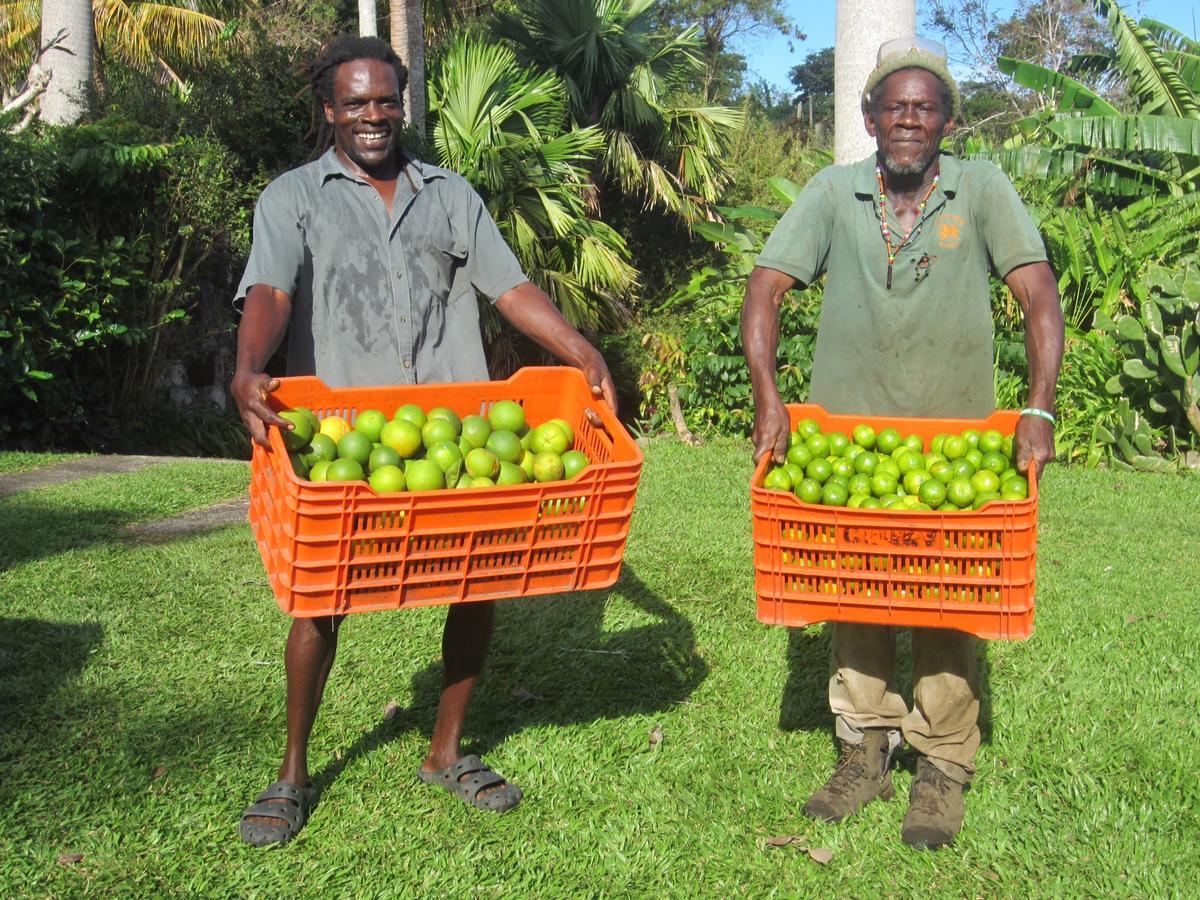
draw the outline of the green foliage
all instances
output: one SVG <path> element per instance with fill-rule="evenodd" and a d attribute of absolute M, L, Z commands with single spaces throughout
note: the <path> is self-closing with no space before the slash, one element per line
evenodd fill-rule
<path fill-rule="evenodd" d="M 1152 267 L 1138 287 L 1136 311 L 1114 317 L 1097 317 L 1097 325 L 1119 342 L 1125 360 L 1121 372 L 1107 382 L 1108 392 L 1133 402 L 1135 411 L 1145 408 L 1168 434 L 1172 445 L 1200 446 L 1200 272 L 1198 260 L 1193 256 L 1181 268 Z M 1113 433 L 1112 438 L 1126 463 L 1140 465 L 1140 457 L 1152 455 L 1147 446 L 1119 433 Z M 1123 436 L 1138 453 L 1131 457 L 1122 441 Z"/>
<path fill-rule="evenodd" d="M 87 419 L 143 406 L 153 385 L 161 352 L 171 341 L 172 324 L 188 318 L 198 268 L 217 251 L 246 240 L 248 204 L 244 189 L 232 179 L 230 156 L 215 142 L 189 138 L 170 144 L 147 142 L 141 130 L 117 122 L 19 135 L 0 135 L 0 264 L 6 273 L 0 308 L 0 431 L 25 435 L 44 434 L 60 445 L 88 427 Z"/>

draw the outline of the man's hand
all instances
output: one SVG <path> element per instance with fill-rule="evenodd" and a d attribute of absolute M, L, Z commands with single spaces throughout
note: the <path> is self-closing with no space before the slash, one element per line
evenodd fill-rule
<path fill-rule="evenodd" d="M 579 367 L 590 385 L 593 398 L 604 401 L 616 415 L 618 411 L 618 405 L 615 388 L 610 372 L 601 354 L 597 351 L 594 358 Z M 594 411 L 589 408 L 586 413 L 593 426 L 601 428 L 601 421 Z"/>
<path fill-rule="evenodd" d="M 1053 423 L 1040 417 L 1026 415 L 1019 418 L 1014 437 L 1015 460 L 1018 471 L 1028 475 L 1031 468 L 1034 479 L 1040 479 L 1043 467 L 1055 458 Z"/>
<path fill-rule="evenodd" d="M 291 430 L 292 424 L 278 416 L 269 406 L 267 400 L 269 394 L 279 388 L 279 381 L 263 373 L 244 372 L 239 370 L 235 375 L 231 387 L 231 392 L 236 403 L 242 420 L 254 441 L 265 448 L 270 449 L 266 431 L 268 424 Z"/>
<path fill-rule="evenodd" d="M 771 398 L 765 398 L 757 405 L 753 432 L 754 452 L 754 459 L 756 463 L 765 455 L 770 454 L 774 462 L 781 464 L 785 461 L 789 441 L 790 419 L 785 405 L 777 393 Z"/>

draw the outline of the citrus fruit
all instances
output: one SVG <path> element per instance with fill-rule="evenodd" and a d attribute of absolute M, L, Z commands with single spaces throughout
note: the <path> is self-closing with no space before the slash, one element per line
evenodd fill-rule
<path fill-rule="evenodd" d="M 809 436 L 805 441 L 805 444 L 815 458 L 823 458 L 829 455 L 830 446 L 828 438 L 822 434 L 818 433 Z"/>
<path fill-rule="evenodd" d="M 533 464 L 534 454 L 527 449 L 523 449 L 518 463 L 526 474 L 526 481 L 533 481 Z"/>
<path fill-rule="evenodd" d="M 573 449 L 575 441 L 575 435 L 574 430 L 568 422 L 562 418 L 553 418 L 546 421 L 557 425 L 562 429 L 567 436 L 568 440 L 568 449 Z"/>
<path fill-rule="evenodd" d="M 1018 475 L 1010 478 L 1003 481 L 1000 487 L 1000 493 L 1003 500 L 1018 500 L 1028 498 L 1028 482 L 1026 478 Z"/>
<path fill-rule="evenodd" d="M 564 468 L 561 458 L 558 454 L 550 452 L 543 452 L 534 454 L 533 465 L 533 471 L 534 479 L 539 482 L 547 482 L 561 480 L 564 475 Z"/>
<path fill-rule="evenodd" d="M 485 417 L 478 415 L 471 415 L 462 419 L 461 426 L 461 439 L 474 448 L 483 448 L 492 431 L 492 427 Z"/>
<path fill-rule="evenodd" d="M 326 473 L 326 480 L 332 482 L 342 482 L 364 480 L 365 474 L 362 466 L 356 459 L 348 457 L 340 457 L 329 464 Z"/>
<path fill-rule="evenodd" d="M 995 493 L 999 491 L 1000 487 L 1000 479 L 995 473 L 988 469 L 979 469 L 971 478 L 972 485 L 975 487 L 977 494 Z"/>
<path fill-rule="evenodd" d="M 523 429 L 526 423 L 525 412 L 519 404 L 511 400 L 500 400 L 492 405 L 488 412 L 488 420 L 493 430 L 502 430 L 517 433 Z"/>
<path fill-rule="evenodd" d="M 1009 468 L 1009 464 L 1007 459 L 1003 454 L 998 451 L 993 451 L 989 450 L 984 452 L 982 456 L 982 463 L 981 467 L 999 475 Z"/>
<path fill-rule="evenodd" d="M 384 425 L 380 433 L 380 442 L 396 451 L 404 459 L 413 457 L 422 446 L 422 440 L 420 428 L 408 419 L 398 418 Z"/>
<path fill-rule="evenodd" d="M 940 448 L 940 452 L 944 454 L 946 458 L 952 462 L 962 457 L 969 448 L 964 438 L 958 435 L 951 435 L 946 437 Z"/>
<path fill-rule="evenodd" d="M 971 449 L 977 449 L 980 438 L 980 432 L 974 429 L 968 429 L 961 432 L 961 436 L 967 443 Z"/>
<path fill-rule="evenodd" d="M 469 486 L 472 488 L 490 488 L 495 486 L 496 484 L 494 480 L 485 476 L 475 476 L 470 479 Z"/>
<path fill-rule="evenodd" d="M 1013 435 L 1006 435 L 1003 439 L 1000 451 L 1011 460 L 1014 455 L 1014 450 Z"/>
<path fill-rule="evenodd" d="M 798 484 L 805 476 L 803 467 L 798 466 L 790 462 L 785 462 L 783 467 L 788 473 L 792 480 L 793 485 Z M 564 465 L 566 455 L 564 453 Z"/>
<path fill-rule="evenodd" d="M 781 466 L 770 470 L 765 477 L 763 484 L 764 488 L 772 490 L 776 490 L 791 491 L 793 486 L 791 477 L 787 470 Z"/>
<path fill-rule="evenodd" d="M 976 491 L 968 476 L 958 475 L 946 486 L 947 494 L 947 500 L 960 508 L 968 507 L 974 502 Z"/>
<path fill-rule="evenodd" d="M 289 453 L 289 458 L 294 472 L 298 478 L 305 479 L 309 479 L 310 467 L 304 455 L 298 451 L 293 451 Z"/>
<path fill-rule="evenodd" d="M 503 429 L 496 429 L 491 434 L 484 446 L 493 453 L 500 461 L 517 462 L 521 461 L 524 451 L 519 438 L 511 430 Z"/>
<path fill-rule="evenodd" d="M 324 460 L 319 460 L 312 465 L 309 474 L 309 480 L 312 482 L 323 482 L 327 480 L 327 471 L 330 465 L 330 461 Z"/>
<path fill-rule="evenodd" d="M 366 466 L 373 448 L 371 440 L 363 432 L 349 431 L 337 442 L 337 454 L 339 459 L 353 459 L 361 466 Z M 330 480 L 336 480 L 331 477 Z"/>
<path fill-rule="evenodd" d="M 815 504 L 819 504 L 821 499 L 822 489 L 821 483 L 814 479 L 810 478 L 806 478 L 796 485 L 794 491 L 797 497 L 803 502 Z"/>
<path fill-rule="evenodd" d="M 956 477 L 961 476 L 969 478 L 977 471 L 975 466 L 968 460 L 964 457 L 953 460 L 950 464 L 951 470 Z"/>
<path fill-rule="evenodd" d="M 943 453 L 942 449 L 944 442 L 948 435 L 944 433 L 937 433 L 930 443 L 930 452 L 935 453 Z"/>
<path fill-rule="evenodd" d="M 951 464 L 943 460 L 939 460 L 930 464 L 928 471 L 939 481 L 944 485 L 949 483 L 955 475 Z"/>
<path fill-rule="evenodd" d="M 810 418 L 806 418 L 799 421 L 796 426 L 796 431 L 802 439 L 806 439 L 811 436 L 820 433 L 820 427 L 816 421 Z"/>
<path fill-rule="evenodd" d="M 499 486 L 524 484 L 528 480 L 525 472 L 519 465 L 508 462 L 501 462 L 499 465 L 499 472 L 495 479 L 495 484 Z"/>
<path fill-rule="evenodd" d="M 421 427 L 422 444 L 427 450 L 434 445 L 450 441 L 457 443 L 458 437 L 457 431 L 452 423 L 443 419 L 427 419 L 425 425 Z"/>
<path fill-rule="evenodd" d="M 336 442 L 328 435 L 323 433 L 317 433 L 311 438 L 307 454 L 310 465 L 320 460 L 331 461 L 337 458 Z"/>
<path fill-rule="evenodd" d="M 859 473 L 852 476 L 846 485 L 852 494 L 871 495 L 871 476 Z"/>
<path fill-rule="evenodd" d="M 898 466 L 895 461 L 889 458 L 881 458 L 876 468 L 876 472 L 889 472 L 898 479 L 901 473 Z"/>
<path fill-rule="evenodd" d="M 545 422 L 533 429 L 529 447 L 535 454 L 546 453 L 552 453 L 560 455 L 569 448 L 569 440 L 567 435 L 558 424 L 551 422 Z"/>
<path fill-rule="evenodd" d="M 472 487 L 472 477 L 468 473 L 464 471 L 455 485 L 455 489 L 464 489 Z"/>
<path fill-rule="evenodd" d="M 393 420 L 405 420 L 410 422 L 419 429 L 425 425 L 427 418 L 423 409 L 418 404 L 412 403 L 408 403 L 398 408 L 393 415 Z"/>
<path fill-rule="evenodd" d="M 904 438 L 902 443 L 915 453 L 920 454 L 924 453 L 924 443 L 920 436 L 915 434 L 910 434 Z"/>
<path fill-rule="evenodd" d="M 586 455 L 582 452 L 577 450 L 569 450 L 565 453 L 561 455 L 564 467 L 564 477 L 568 479 L 572 478 L 577 474 L 585 469 L 589 465 L 590 461 Z"/>
<path fill-rule="evenodd" d="M 351 430 L 349 424 L 343 417 L 337 416 L 330 416 L 320 420 L 320 425 L 319 429 L 320 433 L 328 435 L 335 443 Z"/>
<path fill-rule="evenodd" d="M 447 407 L 442 406 L 431 408 L 426 415 L 428 420 L 440 419 L 448 422 L 455 428 L 456 440 L 461 431 L 461 418 L 453 411 Z"/>
<path fill-rule="evenodd" d="M 379 493 L 397 493 L 405 490 L 405 477 L 402 471 L 396 464 L 384 464 L 373 470 L 370 475 L 368 481 L 372 489 Z"/>
<path fill-rule="evenodd" d="M 372 442 L 379 441 L 381 429 L 388 423 L 387 417 L 381 411 L 374 409 L 368 409 L 359 413 L 353 422 L 353 429 L 366 435 Z"/>
<path fill-rule="evenodd" d="M 880 509 L 883 505 L 880 500 L 877 499 L 872 496 L 868 496 L 863 499 L 860 505 L 860 508 L 865 509 Z"/>
<path fill-rule="evenodd" d="M 1002 499 L 1000 492 L 985 492 L 977 495 L 973 505 L 973 509 L 977 510 L 987 503 L 996 500 Z"/>
<path fill-rule="evenodd" d="M 794 430 L 789 433 L 788 444 L 789 448 L 794 446 L 801 442 L 801 436 Z"/>
<path fill-rule="evenodd" d="M 875 447 L 877 436 L 875 429 L 871 426 L 867 424 L 860 424 L 853 429 L 852 436 L 855 444 L 869 450 Z"/>
<path fill-rule="evenodd" d="M 833 432 L 826 435 L 829 445 L 829 454 L 834 456 L 841 457 L 851 442 L 848 436 L 841 432 Z"/>
<path fill-rule="evenodd" d="M 878 497 L 882 497 L 885 495 L 895 493 L 898 483 L 898 479 L 896 475 L 888 471 L 877 470 L 872 477 L 872 494 Z"/>
<path fill-rule="evenodd" d="M 870 475 L 875 472 L 879 462 L 879 458 L 875 453 L 868 450 L 865 450 L 854 458 L 853 463 L 854 469 L 856 473 Z"/>
<path fill-rule="evenodd" d="M 786 456 L 788 461 L 798 466 L 803 470 L 813 458 L 813 454 L 804 443 L 799 443 L 789 447 Z"/>
<path fill-rule="evenodd" d="M 286 410 L 279 413 L 279 417 L 293 424 L 291 429 L 283 428 L 282 435 L 286 448 L 291 451 L 297 451 L 306 447 L 313 436 L 312 424 L 308 416 L 301 412 L 294 410 Z"/>
<path fill-rule="evenodd" d="M 401 465 L 402 459 L 399 453 L 391 447 L 382 445 L 372 450 L 368 459 L 367 468 L 370 473 L 381 467 L 387 465 L 397 467 Z"/>
<path fill-rule="evenodd" d="M 894 428 L 889 428 L 884 429 L 878 433 L 876 441 L 876 448 L 879 453 L 886 454 L 890 454 L 901 444 L 902 440 L 900 433 Z"/>
<path fill-rule="evenodd" d="M 916 452 L 910 452 L 900 455 L 896 462 L 902 476 L 910 472 L 925 469 L 925 462 L 923 454 Z"/>
<path fill-rule="evenodd" d="M 864 500 L 868 495 L 852 492 L 849 497 L 846 506 L 850 508 L 859 508 Z"/>
<path fill-rule="evenodd" d="M 294 411 L 303 415 L 307 418 L 312 428 L 314 434 L 318 433 L 320 429 L 320 420 L 310 408 L 303 406 L 292 407 Z"/>
<path fill-rule="evenodd" d="M 807 477 L 822 484 L 830 478 L 833 473 L 833 466 L 822 456 L 818 456 L 812 460 L 806 468 L 806 473 Z"/>
<path fill-rule="evenodd" d="M 405 474 L 408 491 L 426 491 L 443 489 L 446 485 L 443 470 L 435 463 L 427 459 L 409 460 L 406 467 Z"/>
<path fill-rule="evenodd" d="M 821 494 L 821 501 L 822 505 L 833 506 L 845 506 L 849 498 L 849 491 L 847 487 L 839 482 L 831 480 L 823 486 Z"/>
<path fill-rule="evenodd" d="M 921 502 L 926 504 L 935 509 L 947 501 L 947 487 L 935 477 L 931 477 L 920 484 L 917 493 Z"/>
<path fill-rule="evenodd" d="M 830 462 L 834 476 L 839 476 L 848 480 L 855 472 L 852 462 L 844 458 L 836 457 Z"/>
<path fill-rule="evenodd" d="M 990 452 L 1000 452 L 1003 445 L 1003 435 L 997 429 L 987 429 L 980 434 L 977 445 L 978 449 L 985 453 Z"/>
<path fill-rule="evenodd" d="M 456 441 L 444 441 L 430 447 L 427 453 L 427 458 L 438 466 L 444 474 L 444 481 L 447 485 L 456 483 L 462 471 L 464 457 L 459 448 Z"/>
<path fill-rule="evenodd" d="M 492 452 L 482 447 L 471 449 L 465 458 L 465 464 L 466 472 L 471 476 L 483 476 L 494 478 L 500 472 L 500 462 Z"/>
<path fill-rule="evenodd" d="M 905 489 L 906 493 L 916 495 L 924 483 L 930 480 L 935 480 L 931 474 L 922 468 L 910 470 L 904 474 L 902 483 Z"/>
<path fill-rule="evenodd" d="M 857 458 L 857 456 L 864 452 L 867 452 L 866 449 L 854 443 L 850 443 L 843 452 L 842 456 L 846 459 L 853 460 Z"/>
<path fill-rule="evenodd" d="M 962 458 L 970 461 L 977 471 L 982 465 L 983 457 L 983 453 L 976 448 L 972 448 L 967 451 Z"/>

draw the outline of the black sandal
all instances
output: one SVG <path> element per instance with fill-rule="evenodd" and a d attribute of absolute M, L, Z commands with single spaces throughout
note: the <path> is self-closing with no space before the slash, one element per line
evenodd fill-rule
<path fill-rule="evenodd" d="M 280 779 L 260 793 L 253 804 L 243 812 L 240 827 L 240 834 L 243 841 L 257 847 L 286 843 L 296 836 L 306 823 L 308 815 L 316 801 L 316 790 L 311 787 L 303 787 Z M 279 824 L 267 824 L 248 822 L 250 817 L 269 817 L 279 820 Z M 265 801 L 280 800 L 289 801 L 284 803 L 269 803 Z"/>
<path fill-rule="evenodd" d="M 516 785 L 508 782 L 483 762 L 478 755 L 473 754 L 462 757 L 444 769 L 430 773 L 418 767 L 417 776 L 422 783 L 438 785 L 456 796 L 466 804 L 476 808 L 500 813 L 511 809 L 519 804 L 523 796 L 521 789 Z M 500 786 L 497 790 L 488 790 Z"/>

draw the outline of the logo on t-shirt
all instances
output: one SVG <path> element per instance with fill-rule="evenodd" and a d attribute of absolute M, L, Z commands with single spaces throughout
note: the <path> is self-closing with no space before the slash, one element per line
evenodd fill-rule
<path fill-rule="evenodd" d="M 965 224 L 963 216 L 951 213 L 943 213 L 938 219 L 936 223 L 938 244 L 941 249 L 952 250 L 958 248 L 962 241 L 962 230 Z"/>

